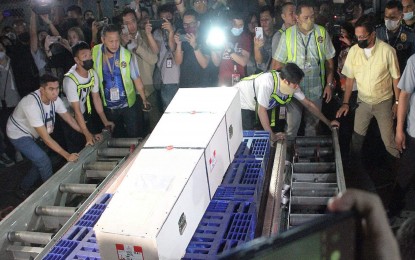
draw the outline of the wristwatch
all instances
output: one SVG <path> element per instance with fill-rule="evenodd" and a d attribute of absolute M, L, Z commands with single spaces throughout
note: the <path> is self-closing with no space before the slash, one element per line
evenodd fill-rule
<path fill-rule="evenodd" d="M 328 85 L 330 88 L 334 89 L 335 85 L 331 82 L 329 82 Z"/>

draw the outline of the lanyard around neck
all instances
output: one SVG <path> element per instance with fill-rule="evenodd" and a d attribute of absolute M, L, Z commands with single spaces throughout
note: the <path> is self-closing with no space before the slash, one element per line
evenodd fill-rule
<path fill-rule="evenodd" d="M 389 38 L 388 31 L 385 27 L 386 32 L 386 36 L 388 44 L 392 46 L 394 49 L 395 47 L 395 46 L 400 37 L 402 31 L 402 27 L 401 25 L 397 36 L 395 40 L 393 45 L 391 44 Z"/>
<path fill-rule="evenodd" d="M 105 61 L 106 61 L 109 71 L 111 75 L 112 81 L 114 81 L 114 76 L 115 66 L 117 54 L 118 50 L 113 56 L 113 61 L 112 68 L 108 57 L 107 51 L 108 52 L 108 50 L 106 50 L 106 47 L 105 49 Z"/>

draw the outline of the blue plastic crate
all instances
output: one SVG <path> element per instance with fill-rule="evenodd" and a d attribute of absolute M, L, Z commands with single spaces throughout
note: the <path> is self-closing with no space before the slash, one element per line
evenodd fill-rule
<path fill-rule="evenodd" d="M 243 137 L 265 137 L 269 138 L 270 136 L 269 132 L 265 131 L 260 131 L 248 130 L 244 130 L 243 133 Z"/>
<path fill-rule="evenodd" d="M 253 202 L 255 198 L 255 190 L 257 189 L 253 186 L 249 187 L 249 186 L 242 187 L 233 185 L 229 185 L 223 184 L 218 187 L 213 197 L 213 200 L 222 200 L 243 201 L 248 201 Z"/>
<path fill-rule="evenodd" d="M 255 186 L 263 180 L 264 174 L 263 166 L 261 161 L 249 159 L 235 159 L 230 165 L 228 169 L 225 174 L 224 180 L 223 180 L 222 184 L 227 185 L 227 184 L 240 185 L 253 185 Z"/>
<path fill-rule="evenodd" d="M 100 260 L 98 244 L 96 242 L 95 234 L 93 230 L 93 227 L 104 211 L 112 196 L 112 194 L 105 194 L 82 216 L 74 226 L 70 228 L 62 238 L 43 259 L 51 260 L 58 259 L 73 259 L 96 260 Z M 61 258 L 55 258 L 57 257 L 63 257 Z"/>
<path fill-rule="evenodd" d="M 46 260 L 56 260 L 67 259 L 68 255 L 76 248 L 79 243 L 80 242 L 75 241 L 65 240 L 60 240 L 53 248 L 43 259 Z"/>
<path fill-rule="evenodd" d="M 219 200 L 212 200 L 197 228 L 186 250 L 186 256 L 182 259 L 214 259 L 221 253 L 237 246 L 253 239 L 254 239 L 256 224 L 256 204 L 252 202 L 242 202 Z"/>
<path fill-rule="evenodd" d="M 103 204 L 95 204 L 86 212 L 76 224 L 78 226 L 89 227 L 93 227 L 96 223 L 102 214 L 104 212 L 107 205 Z"/>
<path fill-rule="evenodd" d="M 269 138 L 254 138 L 248 137 L 250 138 L 244 138 L 236 153 L 235 154 L 235 158 L 244 159 L 249 159 L 262 160 L 263 162 L 264 172 L 266 169 L 270 154 L 270 143 Z"/>

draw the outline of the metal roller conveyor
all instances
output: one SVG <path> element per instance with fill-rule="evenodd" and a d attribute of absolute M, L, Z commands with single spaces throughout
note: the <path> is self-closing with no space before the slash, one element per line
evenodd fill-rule
<path fill-rule="evenodd" d="M 130 148 L 102 148 L 97 151 L 98 156 L 105 157 L 112 157 L 121 158 L 126 156 L 129 155 L 130 151 Z"/>
<path fill-rule="evenodd" d="M 110 171 L 115 168 L 118 163 L 117 161 L 95 161 L 93 162 L 88 162 L 83 164 L 83 169 L 85 170 L 89 170 L 106 171 Z"/>
<path fill-rule="evenodd" d="M 72 207 L 52 206 L 38 206 L 37 208 L 36 206 L 35 212 L 37 215 L 44 216 L 66 217 L 70 217 L 71 216 L 76 212 L 77 208 L 76 207 Z"/>
<path fill-rule="evenodd" d="M 112 138 L 114 139 L 109 139 L 107 142 L 107 146 L 110 147 L 120 147 L 129 148 L 133 145 L 136 146 L 140 145 L 139 144 L 142 140 L 138 138 Z"/>
<path fill-rule="evenodd" d="M 322 173 L 318 174 L 314 173 L 295 173 L 291 176 L 293 177 L 293 181 L 298 182 L 306 182 L 325 183 L 336 183 L 336 173 Z"/>
<path fill-rule="evenodd" d="M 32 232 L 26 231 L 12 231 L 14 232 L 9 232 L 7 235 L 8 240 L 11 242 L 18 242 L 32 244 L 38 244 L 45 245 L 49 243 L 52 239 L 53 235 L 52 233 Z"/>
<path fill-rule="evenodd" d="M 293 226 L 298 226 L 303 224 L 313 219 L 314 218 L 319 217 L 325 215 L 323 214 L 291 214 L 290 217 L 290 225 Z"/>
<path fill-rule="evenodd" d="M 301 225 L 308 221 L 327 213 L 327 204 L 330 198 L 345 190 L 345 183 L 338 139 L 338 130 L 333 127 L 331 136 L 317 137 L 297 137 L 294 141 L 291 147 L 287 147 L 287 151 L 292 151 L 292 161 L 286 163 L 284 168 L 279 167 L 276 176 L 279 176 L 280 182 L 270 184 L 270 190 L 276 183 L 278 187 L 274 187 L 281 192 L 279 193 L 274 192 L 273 200 L 267 199 L 273 203 L 267 204 L 267 208 L 272 209 L 279 214 L 274 221 L 279 223 L 268 225 L 274 228 L 263 229 L 263 234 L 267 235 L 279 233 L 283 232 L 293 227 Z M 277 156 L 274 161 L 278 160 Z M 278 212 L 275 208 L 279 208 Z"/>
<path fill-rule="evenodd" d="M 332 163 L 328 162 L 316 162 L 312 163 L 294 163 L 293 168 L 293 172 L 296 173 L 326 173 L 335 172 L 336 170 L 336 165 L 333 161 Z"/>
<path fill-rule="evenodd" d="M 72 226 L 96 199 L 106 192 L 114 182 L 119 183 L 122 179 L 123 174 L 143 145 L 140 139 L 110 139 L 109 132 L 103 133 L 103 139 L 92 146 L 88 146 L 79 152 L 79 158 L 77 162 L 70 162 L 66 164 L 15 209 L 4 219 L 0 223 L 0 249 L 0 260 L 42 259 L 47 253 Z M 108 145 L 109 143 L 119 148 L 113 148 Z"/>
<path fill-rule="evenodd" d="M 333 141 L 331 138 L 323 137 L 298 137 L 297 139 L 296 137 L 295 144 L 296 146 L 300 146 L 313 147 L 318 145 L 323 146 L 331 146 L 333 145 Z"/>
<path fill-rule="evenodd" d="M 97 186 L 96 184 L 79 184 L 71 183 L 67 183 L 65 184 L 61 184 L 59 187 L 59 191 L 63 193 L 83 194 L 92 194 L 95 190 Z"/>
<path fill-rule="evenodd" d="M 334 152 L 332 148 L 330 147 L 297 147 L 296 146 L 295 151 L 296 156 L 303 157 L 307 157 L 314 156 L 318 155 L 322 157 L 326 157 L 333 156 L 334 154 Z"/>
<path fill-rule="evenodd" d="M 86 169 L 85 174 L 87 178 L 100 179 L 105 178 L 112 172 L 108 171 L 92 170 L 87 170 Z"/>

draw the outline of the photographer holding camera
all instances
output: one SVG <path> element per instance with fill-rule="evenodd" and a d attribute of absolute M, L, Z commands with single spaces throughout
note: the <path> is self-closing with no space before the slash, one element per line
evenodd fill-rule
<path fill-rule="evenodd" d="M 212 50 L 211 53 L 213 62 L 219 69 L 219 85 L 223 85 L 230 86 L 237 82 L 241 78 L 245 77 L 245 69 L 250 57 L 251 44 L 251 40 L 248 34 L 244 30 L 244 20 L 242 14 L 235 12 L 231 14 L 231 25 L 229 41 L 222 50 Z"/>
<path fill-rule="evenodd" d="M 179 86 L 182 87 L 204 87 L 209 86 L 208 70 L 207 68 L 209 64 L 210 57 L 202 41 L 201 40 L 202 38 L 199 32 L 200 24 L 197 12 L 190 9 L 185 12 L 183 18 L 183 26 L 186 33 L 183 37 L 179 32 L 174 37 L 177 47 L 175 53 L 175 60 L 177 64 L 181 66 Z"/>

